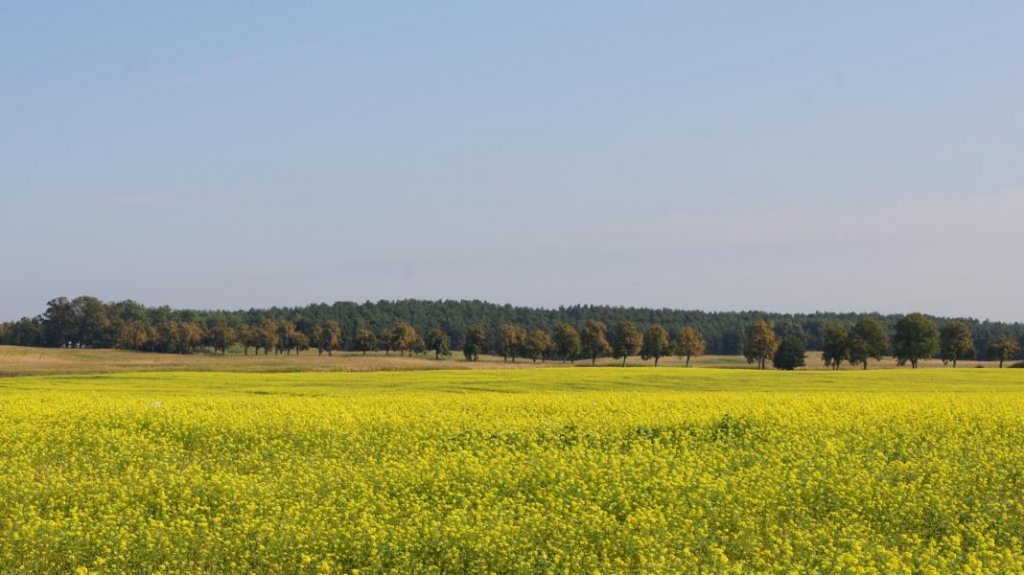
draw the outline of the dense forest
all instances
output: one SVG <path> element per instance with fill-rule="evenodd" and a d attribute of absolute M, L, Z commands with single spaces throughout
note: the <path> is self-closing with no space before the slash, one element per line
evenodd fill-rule
<path fill-rule="evenodd" d="M 781 314 L 754 311 L 713 312 L 583 305 L 547 309 L 494 304 L 481 301 L 437 301 L 409 300 L 354 303 L 314 304 L 302 307 L 224 311 L 176 310 L 165 306 L 148 307 L 133 301 L 104 302 L 92 296 L 51 299 L 42 315 L 0 324 L 0 344 L 54 347 L 77 347 L 142 349 L 153 351 L 186 352 L 235 346 L 289 351 L 312 347 L 343 350 L 389 349 L 388 340 L 405 337 L 411 341 L 389 348 L 397 351 L 434 349 L 423 338 L 442 338 L 447 349 L 463 350 L 474 328 L 484 334 L 484 342 L 469 343 L 481 346 L 481 351 L 501 352 L 501 326 L 515 325 L 528 334 L 539 331 L 553 335 L 562 324 L 581 331 L 589 320 L 600 322 L 609 327 L 629 322 L 642 331 L 661 325 L 674 337 L 683 327 L 691 327 L 702 336 L 709 354 L 741 354 L 750 326 L 762 320 L 771 324 L 780 340 L 787 337 L 798 339 L 809 349 L 820 350 L 825 346 L 828 325 L 852 326 L 865 317 L 875 318 L 890 334 L 902 316 L 846 313 Z M 962 319 L 972 334 L 979 359 L 986 359 L 992 343 L 1004 337 L 1024 344 L 1024 325 Z M 246 333 L 270 325 L 278 334 L 272 345 L 261 345 L 258 334 Z M 395 325 L 409 325 L 413 331 L 395 335 Z M 951 318 L 928 317 L 941 329 Z M 290 340 L 283 348 L 280 340 Z"/>

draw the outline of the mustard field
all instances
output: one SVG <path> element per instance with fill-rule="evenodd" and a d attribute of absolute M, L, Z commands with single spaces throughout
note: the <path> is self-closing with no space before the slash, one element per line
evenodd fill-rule
<path fill-rule="evenodd" d="M 548 369 L 359 373 L 133 373 L 0 379 L 0 573 L 263 573 L 458 574 L 776 573 L 923 574 L 1024 572 L 1024 370 L 950 369 L 789 373 L 675 368 L 552 368 Z"/>

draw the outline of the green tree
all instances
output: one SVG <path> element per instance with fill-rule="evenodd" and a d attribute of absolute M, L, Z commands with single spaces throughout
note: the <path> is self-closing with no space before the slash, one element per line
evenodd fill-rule
<path fill-rule="evenodd" d="M 450 342 L 450 338 L 446 332 L 439 328 L 434 328 L 427 333 L 426 344 L 427 349 L 435 352 L 435 359 L 439 360 L 442 355 L 446 357 L 451 355 Z"/>
<path fill-rule="evenodd" d="M 356 330 L 353 340 L 354 349 L 361 352 L 365 356 L 367 352 L 374 349 L 377 344 L 377 339 L 375 335 L 371 330 L 364 328 L 360 328 Z"/>
<path fill-rule="evenodd" d="M 226 348 L 234 344 L 237 338 L 236 331 L 223 322 L 218 322 L 214 327 L 210 329 L 208 334 L 209 338 L 209 345 L 213 348 L 214 352 L 221 351 L 222 355 L 226 353 Z"/>
<path fill-rule="evenodd" d="M 778 338 L 774 330 L 774 324 L 760 320 L 748 328 L 743 349 L 743 354 L 748 363 L 756 363 L 759 369 L 765 369 L 767 360 L 773 357 L 779 346 Z"/>
<path fill-rule="evenodd" d="M 655 363 L 655 367 L 657 367 L 660 357 L 670 354 L 672 349 L 672 345 L 667 330 L 663 327 L 659 325 L 653 325 L 648 328 L 643 337 L 643 343 L 640 351 L 641 357 L 645 362 L 653 357 Z"/>
<path fill-rule="evenodd" d="M 959 359 L 972 359 L 977 356 L 972 334 L 969 327 L 961 321 L 954 320 L 947 323 L 940 331 L 940 356 L 944 363 L 952 362 L 954 369 Z"/>
<path fill-rule="evenodd" d="M 919 313 L 912 313 L 902 318 L 896 323 L 893 341 L 893 352 L 901 366 L 908 362 L 916 369 L 920 359 L 934 356 L 939 348 L 939 332 L 935 325 L 930 319 Z"/>
<path fill-rule="evenodd" d="M 74 347 L 75 315 L 70 301 L 65 297 L 58 297 L 47 302 L 47 307 L 43 315 L 42 326 L 46 343 L 53 347 Z"/>
<path fill-rule="evenodd" d="M 255 348 L 257 356 L 261 341 L 260 329 L 250 325 L 243 325 L 238 331 L 238 342 L 242 345 L 244 353 L 247 357 L 250 348 Z"/>
<path fill-rule="evenodd" d="M 116 342 L 116 332 L 106 307 L 99 299 L 89 296 L 80 296 L 71 301 L 73 321 L 72 338 L 81 347 L 99 348 L 110 347 Z"/>
<path fill-rule="evenodd" d="M 313 329 L 310 340 L 312 344 L 317 350 L 319 355 L 326 351 L 329 356 L 333 355 L 333 349 L 340 349 L 342 330 L 340 325 L 337 321 L 329 320 L 318 324 Z"/>
<path fill-rule="evenodd" d="M 535 364 L 538 359 L 545 360 L 553 347 L 552 339 L 548 332 L 542 329 L 533 329 L 527 337 L 525 347 L 526 354 Z"/>
<path fill-rule="evenodd" d="M 1018 342 L 1013 338 L 1006 334 L 1002 334 L 989 345 L 988 352 L 989 356 L 999 360 L 999 367 L 1002 368 L 1005 361 L 1016 358 L 1020 353 L 1021 348 Z"/>
<path fill-rule="evenodd" d="M 576 329 L 569 325 L 563 323 L 556 326 L 553 338 L 554 349 L 557 356 L 560 357 L 563 363 L 567 361 L 574 361 L 581 349 L 581 343 L 580 336 Z"/>
<path fill-rule="evenodd" d="M 699 357 L 704 354 L 706 346 L 705 340 L 700 333 L 690 326 L 685 326 L 679 331 L 676 341 L 676 353 L 681 357 L 685 357 L 686 363 L 686 368 L 690 366 L 691 357 Z"/>
<path fill-rule="evenodd" d="M 299 333 L 294 323 L 288 320 L 276 321 L 277 339 L 277 343 L 275 351 L 278 354 L 284 353 L 290 355 L 291 351 L 298 348 Z"/>
<path fill-rule="evenodd" d="M 889 337 L 884 327 L 877 319 L 870 317 L 864 317 L 857 322 L 849 332 L 847 345 L 848 351 L 848 359 L 851 365 L 862 365 L 865 371 L 868 367 L 868 360 L 873 359 L 879 362 L 889 350 Z"/>
<path fill-rule="evenodd" d="M 825 327 L 823 336 L 824 340 L 822 351 L 822 358 L 826 366 L 834 370 L 838 370 L 842 362 L 848 360 L 850 355 L 849 342 L 849 334 L 847 330 L 844 326 L 837 324 L 830 324 Z"/>
<path fill-rule="evenodd" d="M 513 364 L 517 356 L 521 354 L 526 342 L 526 333 L 525 329 L 519 326 L 505 323 L 499 326 L 497 334 L 496 345 L 497 350 L 507 362 L 510 356 Z"/>
<path fill-rule="evenodd" d="M 792 370 L 805 365 L 805 345 L 801 339 L 795 336 L 790 335 L 783 338 L 781 342 L 774 353 L 772 361 L 775 368 L 782 370 Z"/>
<path fill-rule="evenodd" d="M 587 320 L 584 325 L 580 335 L 581 341 L 581 350 L 584 355 L 592 359 L 592 365 L 596 363 L 596 358 L 610 354 L 612 349 L 607 339 L 607 330 L 606 325 L 602 322 L 591 320 Z"/>
<path fill-rule="evenodd" d="M 294 349 L 297 356 L 298 355 L 310 347 L 310 337 L 300 330 L 296 330 L 290 341 L 292 349 Z"/>
<path fill-rule="evenodd" d="M 639 329 L 631 322 L 619 322 L 614 326 L 612 349 L 613 357 L 618 358 L 622 358 L 622 366 L 626 366 L 626 361 L 629 356 L 637 354 L 640 350 L 643 344 L 643 335 Z"/>
<path fill-rule="evenodd" d="M 279 339 L 277 325 L 275 321 L 267 319 L 262 322 L 258 329 L 258 338 L 259 344 L 256 348 L 256 353 L 258 356 L 258 351 L 261 346 L 264 350 L 264 355 L 268 355 L 271 350 L 276 350 L 279 344 L 278 339 Z"/>
<path fill-rule="evenodd" d="M 478 361 L 480 353 L 484 351 L 487 339 L 486 332 L 482 326 L 477 325 L 469 328 L 466 333 L 465 340 L 463 347 L 463 355 L 467 361 Z"/>
<path fill-rule="evenodd" d="M 142 322 L 136 320 L 123 323 L 119 330 L 117 341 L 117 348 L 136 351 L 143 350 L 149 343 L 149 332 L 146 325 Z"/>
<path fill-rule="evenodd" d="M 415 329 L 409 324 L 405 322 L 398 322 L 393 325 L 388 334 L 388 343 L 391 350 L 399 351 L 401 355 L 405 355 L 406 352 L 413 353 L 416 349 L 419 340 L 419 336 Z"/>

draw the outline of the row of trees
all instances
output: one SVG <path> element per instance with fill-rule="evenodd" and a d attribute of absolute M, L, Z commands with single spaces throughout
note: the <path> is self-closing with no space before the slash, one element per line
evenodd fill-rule
<path fill-rule="evenodd" d="M 820 313 L 806 314 L 781 314 L 758 312 L 709 312 L 582 305 L 545 309 L 500 305 L 477 301 L 431 301 L 413 300 L 320 304 L 299 307 L 219 311 L 178 310 L 167 307 L 149 307 L 130 301 L 107 303 L 88 296 L 71 299 L 57 298 L 51 301 L 42 315 L 0 325 L 0 342 L 18 345 L 60 346 L 69 344 L 91 347 L 112 347 L 119 331 L 117 323 L 138 320 L 152 327 L 169 321 L 198 323 L 208 329 L 219 323 L 238 329 L 244 326 L 259 326 L 266 320 L 294 322 L 299 330 L 309 336 L 314 326 L 333 320 L 343 327 L 341 347 L 354 350 L 356 330 L 365 329 L 379 335 L 398 322 L 406 322 L 423 335 L 437 327 L 449 335 L 451 349 L 462 349 L 471 328 L 479 326 L 491 335 L 503 324 L 520 325 L 529 332 L 540 328 L 552 334 L 558 325 L 565 324 L 581 329 L 588 320 L 601 321 L 610 327 L 622 322 L 632 323 L 643 332 L 653 325 L 662 325 L 672 334 L 689 325 L 702 334 L 708 354 L 731 355 L 742 353 L 748 327 L 760 320 L 772 323 L 779 337 L 792 336 L 804 342 L 808 349 L 823 349 L 826 326 L 834 324 L 852 326 L 865 317 L 875 319 L 891 334 L 902 315 Z M 987 359 L 990 345 L 1004 335 L 1024 344 L 1024 325 L 962 319 L 972 332 L 979 358 Z M 951 320 L 929 316 L 940 328 Z"/>
<path fill-rule="evenodd" d="M 1023 334 L 1020 324 L 1000 324 L 967 320 L 941 320 L 918 314 L 903 316 L 820 314 L 794 316 L 735 314 L 579 306 L 548 311 L 473 302 L 423 302 L 414 300 L 357 304 L 346 303 L 241 312 L 205 312 L 147 307 L 132 301 L 106 303 L 90 296 L 51 299 L 42 315 L 0 325 L 0 344 L 60 347 L 115 347 L 138 350 L 187 353 L 206 347 L 222 353 L 235 344 L 245 351 L 288 354 L 311 348 L 330 354 L 338 350 L 395 352 L 400 354 L 432 352 L 439 358 L 461 349 L 467 359 L 476 359 L 482 353 L 495 353 L 513 361 L 522 356 L 533 360 L 611 357 L 623 359 L 637 354 L 656 363 L 665 355 L 678 354 L 688 359 L 704 352 L 727 354 L 740 352 L 759 367 L 802 364 L 796 349 L 821 349 L 824 363 L 836 369 L 845 362 L 867 368 L 869 361 L 891 354 L 915 367 L 919 359 L 938 355 L 955 366 L 957 361 L 977 357 L 1002 361 L 1019 356 Z M 723 329 L 735 330 L 736 348 L 723 344 Z M 600 311 L 620 319 L 609 324 L 594 315 Z M 673 324 L 652 321 L 660 318 L 695 321 Z M 781 350 L 792 355 L 791 361 L 775 356 Z M 702 325 L 712 325 L 711 338 Z M 557 318 L 577 318 L 565 321 L 550 321 Z"/>
<path fill-rule="evenodd" d="M 965 322 L 956 320 L 947 322 L 940 328 L 929 318 L 918 312 L 903 317 L 896 323 L 892 338 L 879 320 L 869 317 L 862 318 L 852 326 L 833 324 L 825 326 L 821 357 L 824 363 L 836 371 L 844 362 L 867 369 L 870 360 L 878 361 L 891 352 L 900 365 L 909 364 L 916 369 L 920 360 L 936 357 L 955 368 L 960 360 L 975 359 L 978 355 L 971 329 Z M 764 369 L 768 358 L 773 358 L 773 364 L 779 369 L 794 369 L 805 364 L 805 343 L 791 334 L 780 338 L 772 324 L 759 320 L 748 329 L 743 353 L 749 363 L 756 363 L 760 369 Z M 988 348 L 988 358 L 999 361 L 999 368 L 1003 367 L 1005 361 L 1018 357 L 1021 350 L 1019 342 L 1005 333 L 992 341 Z"/>

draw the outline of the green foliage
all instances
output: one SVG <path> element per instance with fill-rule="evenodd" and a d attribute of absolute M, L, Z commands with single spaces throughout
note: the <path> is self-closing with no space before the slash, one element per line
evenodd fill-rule
<path fill-rule="evenodd" d="M 310 340 L 313 346 L 317 349 L 319 354 L 322 354 L 325 350 L 329 356 L 333 354 L 333 350 L 340 349 L 342 334 L 341 326 L 335 320 L 329 320 L 317 325 L 313 330 Z"/>
<path fill-rule="evenodd" d="M 525 345 L 525 355 L 534 362 L 540 359 L 545 360 L 553 348 L 553 342 L 551 336 L 544 329 L 536 329 L 531 331 L 527 337 Z"/>
<path fill-rule="evenodd" d="M 369 351 L 375 349 L 378 343 L 376 335 L 371 330 L 364 328 L 360 328 L 355 331 L 353 342 L 353 349 L 360 352 L 364 355 Z"/>
<path fill-rule="evenodd" d="M 486 332 L 482 326 L 472 326 L 467 333 L 463 348 L 463 354 L 467 361 L 478 361 L 479 355 L 485 351 L 487 339 Z"/>
<path fill-rule="evenodd" d="M 389 351 L 398 351 L 400 355 L 411 354 L 415 352 L 420 342 L 420 337 L 415 329 L 409 324 L 405 322 L 396 322 L 387 333 L 386 340 Z"/>
<path fill-rule="evenodd" d="M 806 350 L 803 341 L 795 336 L 789 335 L 783 337 L 774 354 L 772 359 L 773 365 L 776 369 L 785 370 L 792 370 L 805 365 Z"/>
<path fill-rule="evenodd" d="M 342 335 L 337 349 L 360 351 L 371 350 L 357 341 L 357 330 L 366 329 L 381 336 L 380 350 L 392 351 L 386 335 L 397 322 L 405 322 L 422 334 L 437 326 L 449 335 L 452 349 L 463 349 L 470 327 L 482 326 L 490 343 L 501 323 L 516 324 L 531 332 L 539 328 L 551 334 L 561 323 L 580 331 L 588 320 L 611 325 L 627 320 L 643 331 L 653 325 L 662 325 L 672 334 L 687 326 L 699 332 L 705 342 L 705 351 L 710 354 L 731 355 L 741 353 L 749 325 L 759 320 L 774 323 L 778 336 L 793 335 L 803 338 L 810 349 L 823 349 L 825 327 L 831 323 L 851 327 L 866 318 L 877 321 L 885 333 L 891 332 L 900 317 L 844 313 L 784 314 L 757 312 L 716 312 L 575 305 L 550 309 L 519 307 L 467 300 L 459 301 L 385 300 L 364 303 L 342 302 L 286 308 L 253 309 L 236 311 L 176 310 L 165 306 L 147 307 L 129 300 L 105 303 L 84 295 L 76 299 L 56 298 L 48 302 L 44 313 L 38 316 L 0 324 L 0 344 L 59 347 L 99 348 L 126 345 L 120 334 L 129 322 L 139 322 L 146 326 L 145 351 L 165 351 L 171 346 L 159 338 L 160 326 L 168 322 L 193 322 L 202 328 L 204 342 L 210 342 L 209 331 L 220 322 L 237 331 L 246 326 L 259 328 L 264 321 L 289 321 L 313 343 L 315 327 L 327 321 L 338 322 Z M 976 347 L 984 360 L 997 338 L 1005 335 L 1019 342 L 1024 340 L 1024 324 L 1010 324 L 963 319 L 971 330 Z M 240 331 L 238 345 L 246 351 L 256 346 L 246 346 Z M 943 326 L 947 320 L 930 318 Z M 484 344 L 481 354 L 492 346 Z"/>
<path fill-rule="evenodd" d="M 844 326 L 836 324 L 831 324 L 825 327 L 824 336 L 824 344 L 822 350 L 822 359 L 826 365 L 834 370 L 838 370 L 843 361 L 849 360 L 850 355 L 849 334 L 847 330 Z"/>
<path fill-rule="evenodd" d="M 893 345 L 894 354 L 901 365 L 909 362 L 913 368 L 917 368 L 919 359 L 933 357 L 939 348 L 939 333 L 933 321 L 919 313 L 913 313 L 904 317 L 896 324 Z"/>
<path fill-rule="evenodd" d="M 851 365 L 862 365 L 865 371 L 868 367 L 868 359 L 879 361 L 889 351 L 889 339 L 884 327 L 876 318 L 866 317 L 858 321 L 850 332 L 848 341 L 849 359 Z"/>
<path fill-rule="evenodd" d="M 502 324 L 498 329 L 495 344 L 495 349 L 498 355 L 502 355 L 507 362 L 510 357 L 513 364 L 517 356 L 522 355 L 526 344 L 527 335 L 525 329 L 520 326 L 511 324 Z"/>
<path fill-rule="evenodd" d="M 560 324 L 556 326 L 553 338 L 553 344 L 555 353 L 563 362 L 572 361 L 581 353 L 581 340 L 580 335 L 575 328 L 566 324 Z"/>
<path fill-rule="evenodd" d="M 1020 354 L 1021 348 L 1018 342 L 1008 335 L 1003 334 L 990 345 L 989 350 L 989 356 L 998 360 L 1000 369 L 1005 361 L 1016 358 Z"/>
<path fill-rule="evenodd" d="M 592 364 L 596 363 L 596 358 L 605 356 L 612 353 L 612 348 L 607 339 L 607 330 L 606 325 L 602 322 L 592 320 L 588 320 L 584 325 L 580 335 L 581 343 L 581 349 L 584 356 L 592 359 Z"/>
<path fill-rule="evenodd" d="M 756 363 L 759 369 L 765 369 L 767 360 L 773 356 L 779 345 L 778 339 L 774 329 L 774 325 L 763 320 L 759 320 L 748 328 L 743 349 L 743 354 L 748 363 Z"/>
<path fill-rule="evenodd" d="M 447 357 L 451 355 L 450 342 L 450 338 L 444 331 L 439 328 L 434 328 L 427 335 L 425 343 L 427 349 L 435 352 L 435 359 L 439 359 L 443 356 Z"/>
<path fill-rule="evenodd" d="M 640 351 L 641 358 L 646 361 L 653 358 L 656 367 L 660 358 L 671 353 L 672 345 L 667 330 L 663 327 L 659 325 L 653 325 L 647 329 L 643 337 L 643 344 Z"/>
<path fill-rule="evenodd" d="M 624 367 L 628 357 L 639 352 L 643 344 L 643 334 L 635 325 L 630 322 L 620 322 L 615 325 L 613 332 L 613 339 L 611 343 L 612 349 L 612 354 L 614 358 L 622 358 Z"/>
<path fill-rule="evenodd" d="M 686 361 L 686 367 L 690 366 L 691 357 L 699 357 L 703 355 L 706 348 L 706 344 L 702 335 L 690 326 L 685 326 L 679 332 L 675 344 L 677 354 L 681 357 L 685 357 Z"/>
<path fill-rule="evenodd" d="M 961 321 L 954 320 L 944 325 L 940 332 L 940 356 L 944 363 L 952 362 L 954 369 L 959 359 L 974 359 L 977 354 L 969 327 Z"/>

